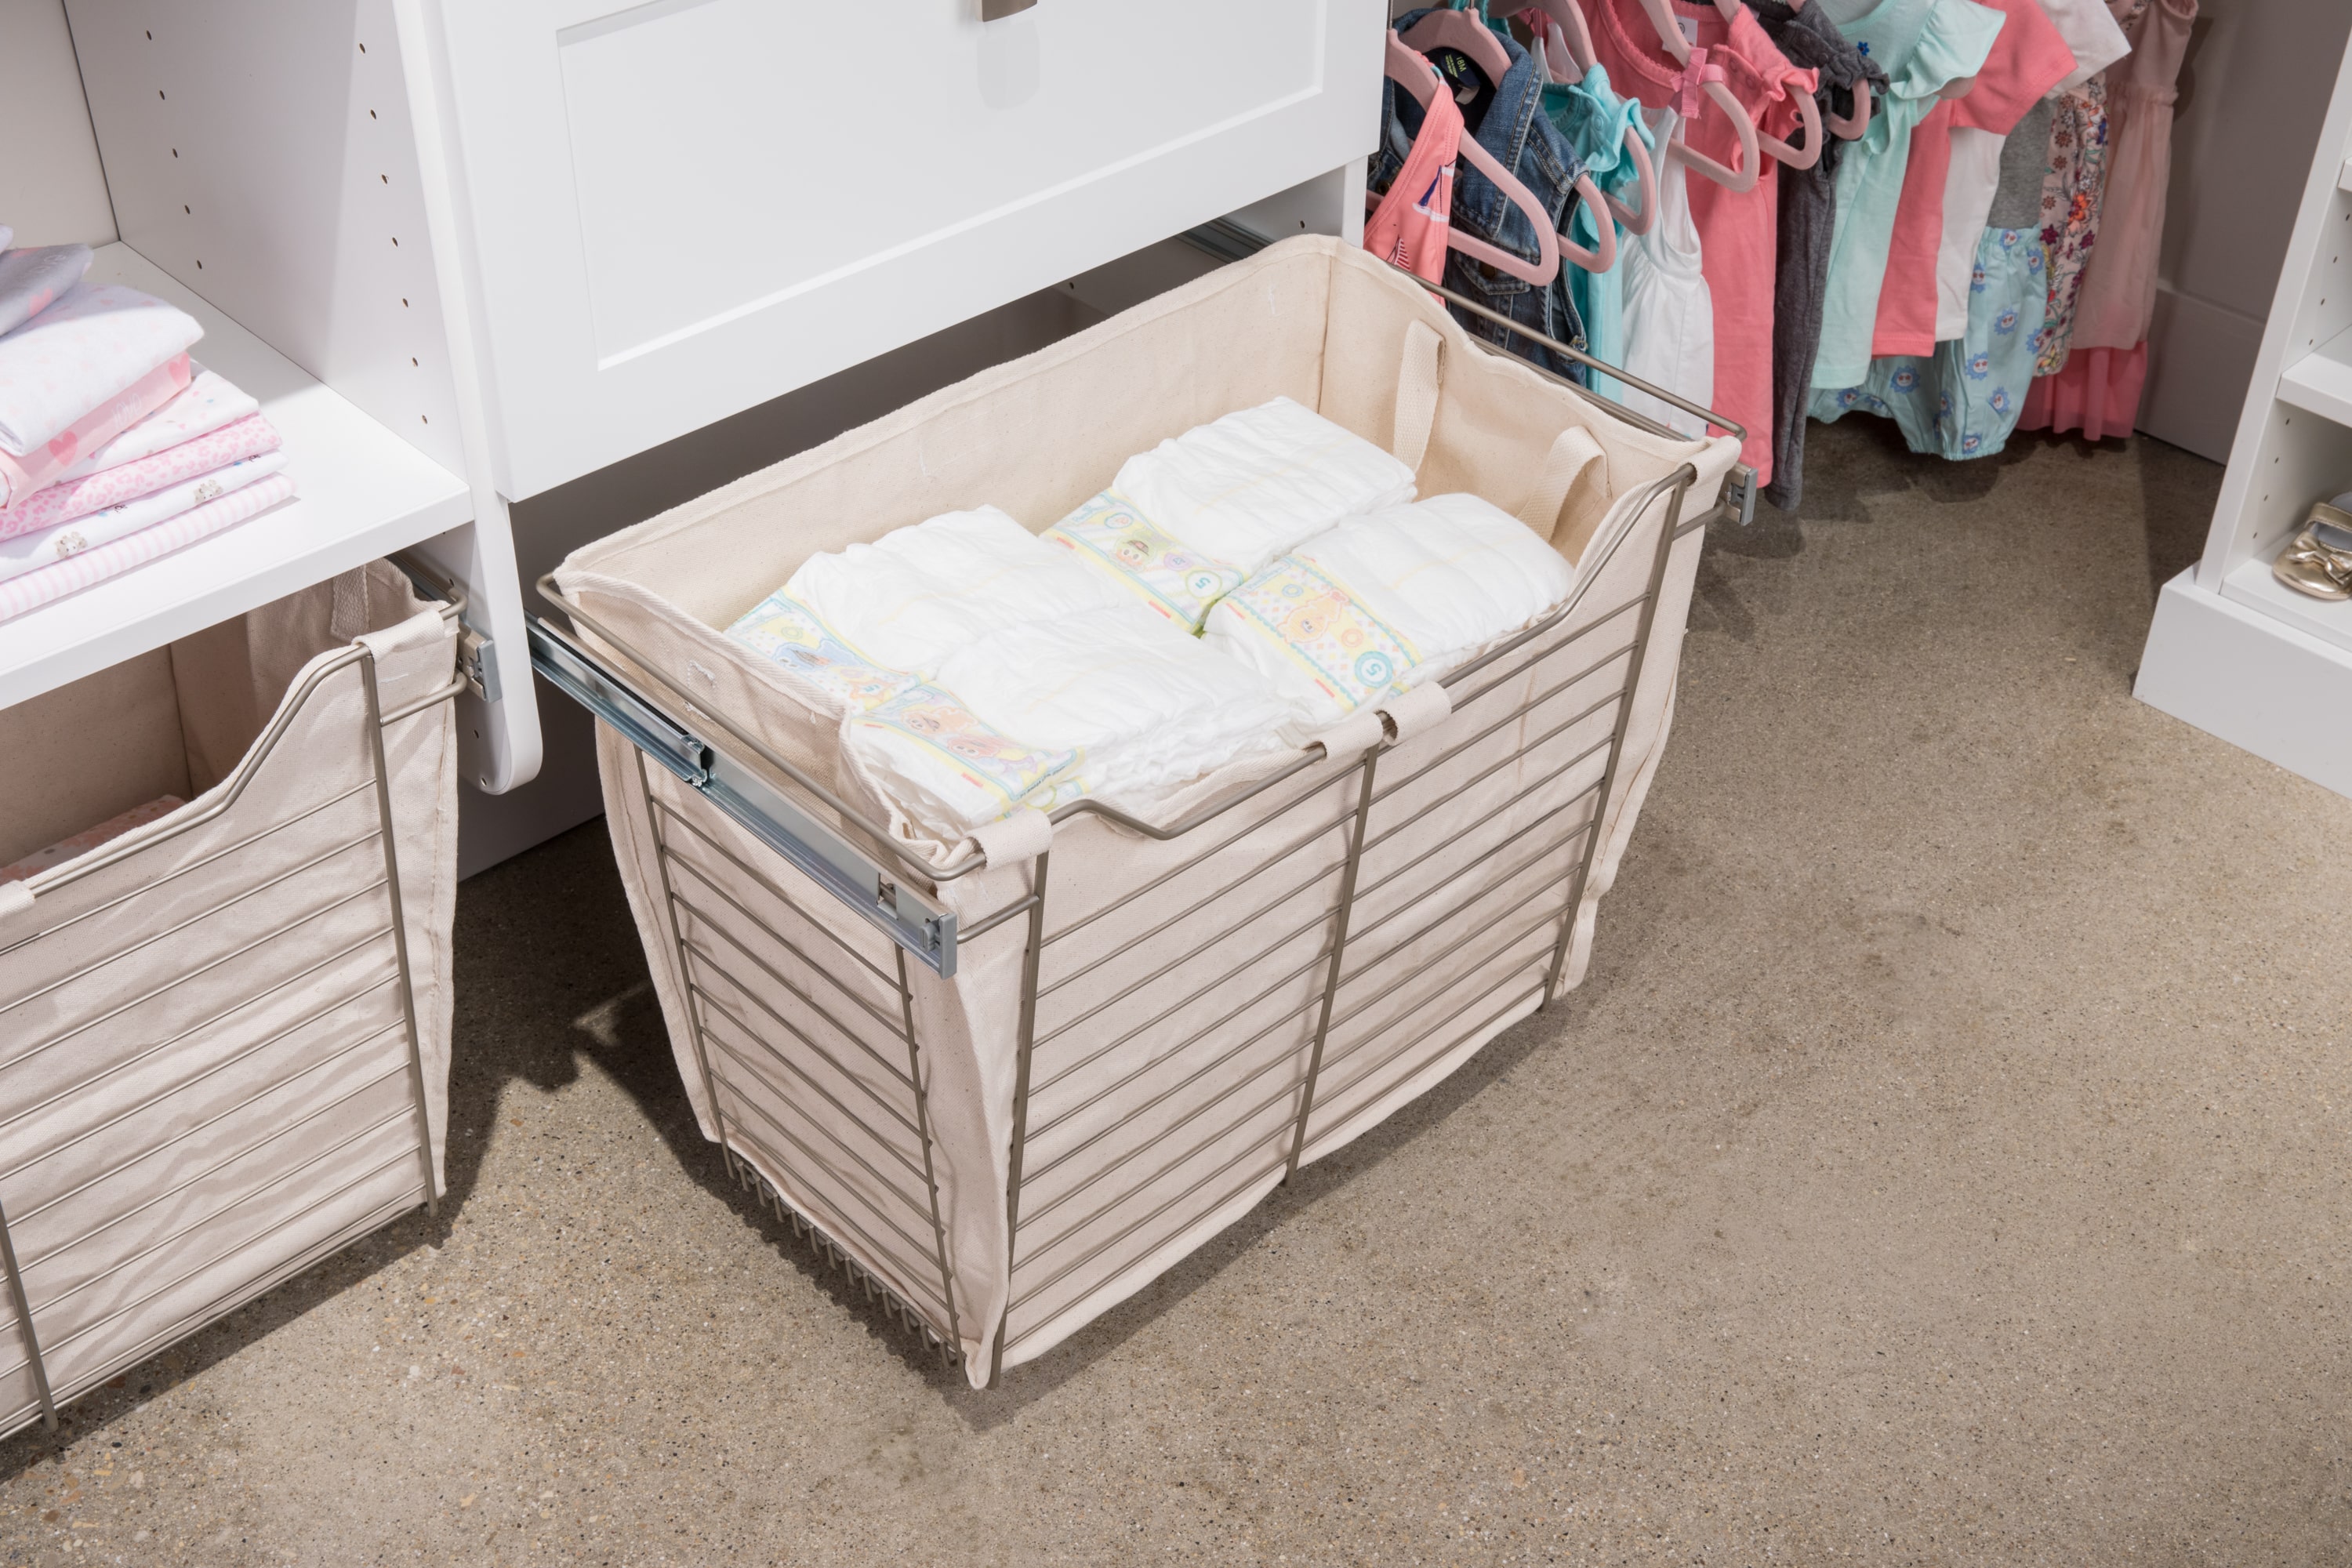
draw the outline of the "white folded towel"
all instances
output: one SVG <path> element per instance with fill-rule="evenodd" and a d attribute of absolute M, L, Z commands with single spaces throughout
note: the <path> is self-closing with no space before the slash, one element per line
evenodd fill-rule
<path fill-rule="evenodd" d="M 877 542 L 812 557 L 791 577 L 782 593 L 816 615 L 845 643 L 881 667 L 931 679 L 950 654 L 1000 628 L 1132 601 L 1114 584 L 1031 533 L 993 506 L 948 514 L 888 533 Z"/>
<path fill-rule="evenodd" d="M 183 353 L 203 334 L 200 324 L 178 308 L 127 287 L 83 281 L 36 316 L 0 338 L 0 450 L 19 458 L 42 447 L 89 413 Z"/>
<path fill-rule="evenodd" d="M 68 245 L 0 251 L 0 334 L 4 334 L 32 318 L 85 279 L 94 255 L 87 245 Z"/>
<path fill-rule="evenodd" d="M 1451 494 L 1349 521 L 1299 546 L 1220 602 L 1209 614 L 1202 640 L 1256 669 L 1285 698 L 1294 740 L 1332 725 L 1360 706 L 1440 677 L 1564 603 L 1575 583 L 1571 565 L 1518 521 L 1475 495 Z"/>
<path fill-rule="evenodd" d="M 1237 411 L 1128 459 L 1111 487 L 1163 533 L 1194 552 L 1248 574 L 1305 540 L 1350 516 L 1404 503 L 1415 495 L 1413 472 L 1401 460 L 1286 396 L 1255 407 Z"/>

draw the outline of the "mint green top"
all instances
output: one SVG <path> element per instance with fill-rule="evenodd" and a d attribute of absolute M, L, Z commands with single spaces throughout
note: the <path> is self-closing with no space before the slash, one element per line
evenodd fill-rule
<path fill-rule="evenodd" d="M 1638 184 L 1637 171 L 1623 144 L 1630 130 L 1654 153 L 1654 139 L 1635 99 L 1619 97 L 1612 90 L 1605 68 L 1597 62 L 1574 84 L 1548 84 L 1541 89 L 1544 112 L 1568 141 L 1602 193 L 1629 201 Z M 1612 364 L 1622 364 L 1625 350 L 1622 264 L 1598 275 L 1564 264 L 1570 299 L 1583 326 L 1590 353 Z M 1570 237 L 1589 249 L 1598 245 L 1599 229 L 1595 213 L 1580 202 L 1571 218 Z M 1624 389 L 1612 378 L 1592 373 L 1591 388 L 1603 396 L 1622 397 Z M 1620 226 L 1621 248 L 1625 238 Z"/>
<path fill-rule="evenodd" d="M 1860 384 L 1868 375 L 1876 314 L 1914 130 L 1933 109 L 1944 86 L 1981 70 L 2006 16 L 1973 0 L 1883 0 L 1852 22 L 1838 21 L 1841 33 L 1888 74 L 1889 88 L 1875 99 L 1865 135 L 1844 150 L 1836 173 L 1835 213 L 1823 305 L 1822 331 L 1811 385 L 1834 389 Z"/>

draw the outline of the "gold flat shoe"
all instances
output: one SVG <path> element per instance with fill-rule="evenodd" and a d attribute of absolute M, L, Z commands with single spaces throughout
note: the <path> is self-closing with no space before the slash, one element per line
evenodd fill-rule
<path fill-rule="evenodd" d="M 2349 494 L 2315 504 L 2303 530 L 2273 563 L 2273 574 L 2280 583 L 2313 598 L 2334 601 L 2352 600 L 2352 511 L 2344 505 L 2352 499 Z"/>

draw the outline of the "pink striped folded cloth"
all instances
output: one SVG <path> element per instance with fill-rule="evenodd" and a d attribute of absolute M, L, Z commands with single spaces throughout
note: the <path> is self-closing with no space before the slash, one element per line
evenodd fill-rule
<path fill-rule="evenodd" d="M 19 616 L 205 539 L 268 510 L 295 494 L 291 477 L 278 473 L 149 528 L 0 584 L 0 622 Z"/>
<path fill-rule="evenodd" d="M 72 521 L 137 499 L 243 459 L 278 449 L 283 443 L 278 431 L 257 413 L 225 427 L 131 462 L 47 487 L 20 504 L 0 511 L 0 541 Z"/>
<path fill-rule="evenodd" d="M 168 404 L 190 387 L 192 377 L 190 358 L 183 353 L 137 380 L 115 396 L 98 405 L 41 447 L 19 457 L 0 449 L 0 506 L 13 507 L 58 479 L 79 459 Z"/>
<path fill-rule="evenodd" d="M 191 479 L 101 510 L 41 530 L 0 540 L 0 583 L 37 571 L 86 551 L 126 538 L 280 471 L 287 463 L 282 448 L 231 462 Z"/>

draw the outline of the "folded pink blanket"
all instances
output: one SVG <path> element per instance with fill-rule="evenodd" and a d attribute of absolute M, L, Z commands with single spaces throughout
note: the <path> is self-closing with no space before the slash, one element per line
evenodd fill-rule
<path fill-rule="evenodd" d="M 293 480 L 279 473 L 110 543 L 102 544 L 0 584 L 0 621 L 12 618 L 195 542 L 261 513 L 294 495 Z"/>
<path fill-rule="evenodd" d="M 82 281 L 92 261 L 92 251 L 85 245 L 17 248 L 0 252 L 0 334 L 5 334 L 43 310 L 67 291 Z"/>
<path fill-rule="evenodd" d="M 77 479 L 65 479 L 37 491 L 21 504 L 0 511 L 0 541 L 10 540 L 134 500 L 247 458 L 278 449 L 283 443 L 278 431 L 257 413 L 226 426 L 137 459 Z M 162 416 L 162 410 L 134 430 Z"/>
<path fill-rule="evenodd" d="M 191 363 L 184 353 L 160 365 L 113 398 L 96 408 L 36 452 L 19 457 L 0 450 L 0 507 L 16 505 L 61 477 L 83 455 L 101 447 L 188 389 L 191 379 Z"/>
<path fill-rule="evenodd" d="M 0 337 L 0 450 L 21 459 L 75 426 L 78 422 L 185 351 L 203 335 L 194 318 L 166 302 L 123 285 L 81 282 L 22 325 Z"/>
<path fill-rule="evenodd" d="M 60 484 L 141 459 L 207 434 L 261 411 L 258 400 L 215 372 L 191 361 L 191 379 L 184 391 L 96 448 L 89 450 L 52 481 Z"/>

